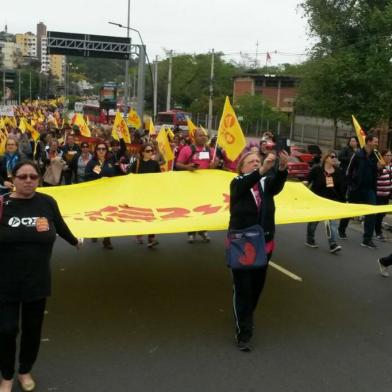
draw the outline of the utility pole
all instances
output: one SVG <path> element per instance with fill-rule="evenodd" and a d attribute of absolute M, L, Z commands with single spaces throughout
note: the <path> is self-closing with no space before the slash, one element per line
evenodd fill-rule
<path fill-rule="evenodd" d="M 158 56 L 157 54 L 156 59 L 154 65 L 154 81 L 153 85 L 154 89 L 153 99 L 154 103 L 153 113 L 154 121 L 156 120 L 157 110 L 157 96 L 158 78 Z"/>
<path fill-rule="evenodd" d="M 166 111 L 169 111 L 171 107 L 171 93 L 172 75 L 172 49 L 169 53 L 169 61 L 168 80 L 167 96 L 166 105 Z"/>
<path fill-rule="evenodd" d="M 146 46 L 144 45 L 140 45 L 139 48 L 139 62 L 138 69 L 137 92 L 138 96 L 137 107 L 137 111 L 141 119 L 143 119 L 144 110 L 145 88 L 145 73 Z"/>
<path fill-rule="evenodd" d="M 3 103 L 5 106 L 6 102 L 6 82 L 5 69 L 3 69 Z"/>
<path fill-rule="evenodd" d="M 255 69 L 257 69 L 258 65 L 258 53 L 259 43 L 257 40 L 256 44 L 256 48 L 255 61 Z"/>
<path fill-rule="evenodd" d="M 18 70 L 18 100 L 20 106 L 21 103 L 21 72 L 22 71 Z"/>
<path fill-rule="evenodd" d="M 29 90 L 30 104 L 32 100 L 32 76 L 31 71 L 30 69 L 29 76 Z"/>
<path fill-rule="evenodd" d="M 211 56 L 211 70 L 210 79 L 209 98 L 209 104 L 208 123 L 208 133 L 211 134 L 212 125 L 212 121 L 213 101 L 213 91 L 214 71 L 214 49 L 212 49 Z"/>
<path fill-rule="evenodd" d="M 129 98 L 129 58 L 127 58 L 125 62 L 125 76 L 124 97 L 124 111 L 125 115 L 127 113 Z M 130 0 L 128 0 L 128 4 L 127 23 L 127 38 L 129 38 L 130 33 Z"/>

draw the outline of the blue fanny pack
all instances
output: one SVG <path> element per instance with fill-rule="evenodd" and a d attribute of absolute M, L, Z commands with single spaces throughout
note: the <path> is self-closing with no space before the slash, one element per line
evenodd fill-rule
<path fill-rule="evenodd" d="M 247 228 L 239 230 L 229 230 L 227 235 L 226 250 L 226 263 L 229 268 L 234 269 L 244 269 L 242 270 L 264 267 L 267 263 L 267 257 L 265 247 L 264 231 L 260 225 L 254 225 Z"/>

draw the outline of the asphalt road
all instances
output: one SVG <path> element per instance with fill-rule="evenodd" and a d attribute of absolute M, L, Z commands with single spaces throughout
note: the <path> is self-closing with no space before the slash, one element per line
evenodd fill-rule
<path fill-rule="evenodd" d="M 136 244 L 135 237 L 113 239 L 114 251 L 102 250 L 100 243 L 94 244 L 87 240 L 83 249 L 78 252 L 61 240 L 57 241 L 53 259 L 53 294 L 48 304 L 40 355 L 34 370 L 38 383 L 37 391 L 74 392 L 107 391 L 187 392 L 218 391 L 319 392 L 323 391 L 388 392 L 392 391 L 392 314 L 391 310 L 392 280 L 379 276 L 376 258 L 391 252 L 391 243 L 382 243 L 376 251 L 359 247 L 361 238 L 358 225 L 348 231 L 350 240 L 342 242 L 343 250 L 340 255 L 330 255 L 321 225 L 318 229 L 319 250 L 304 247 L 305 225 L 278 226 L 278 248 L 273 258 L 274 262 L 295 274 L 302 280 L 296 280 L 274 268 L 270 268 L 266 286 L 255 320 L 254 350 L 250 353 L 242 353 L 235 347 L 231 303 L 231 280 L 223 259 L 223 232 L 211 233 L 211 244 L 187 244 L 184 234 L 159 236 L 160 245 L 155 251 Z"/>

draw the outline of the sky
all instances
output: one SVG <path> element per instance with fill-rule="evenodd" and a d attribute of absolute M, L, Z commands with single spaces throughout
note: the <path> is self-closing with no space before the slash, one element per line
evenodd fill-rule
<path fill-rule="evenodd" d="M 130 27 L 139 30 L 146 46 L 150 61 L 155 58 L 162 59 L 167 58 L 167 51 L 173 50 L 174 54 L 185 53 L 208 53 L 211 49 L 225 53 L 227 59 L 239 61 L 247 54 L 249 59 L 254 60 L 260 66 L 265 65 L 267 51 L 271 58 L 270 66 L 285 63 L 298 63 L 306 60 L 306 52 L 312 45 L 307 36 L 307 23 L 298 7 L 299 0 L 164 0 L 130 0 Z M 6 23 L 10 34 L 30 32 L 36 33 L 36 24 L 42 22 L 46 24 L 48 31 L 56 31 L 116 36 L 126 36 L 127 30 L 108 24 L 109 21 L 127 25 L 128 0 L 68 0 L 64 1 L 42 0 L 11 0 L 2 10 L 0 17 L 0 31 Z M 130 35 L 133 43 L 140 44 L 138 34 L 131 31 Z"/>

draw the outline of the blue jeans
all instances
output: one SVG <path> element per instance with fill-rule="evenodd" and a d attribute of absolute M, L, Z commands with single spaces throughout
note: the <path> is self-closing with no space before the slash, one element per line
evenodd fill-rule
<path fill-rule="evenodd" d="M 324 221 L 325 225 L 326 233 L 328 241 L 330 245 L 336 244 L 337 240 L 337 232 L 338 224 L 336 220 L 326 220 L 328 221 Z M 315 237 L 315 232 L 317 227 L 320 222 L 309 222 L 307 225 L 307 240 L 313 242 Z"/>

